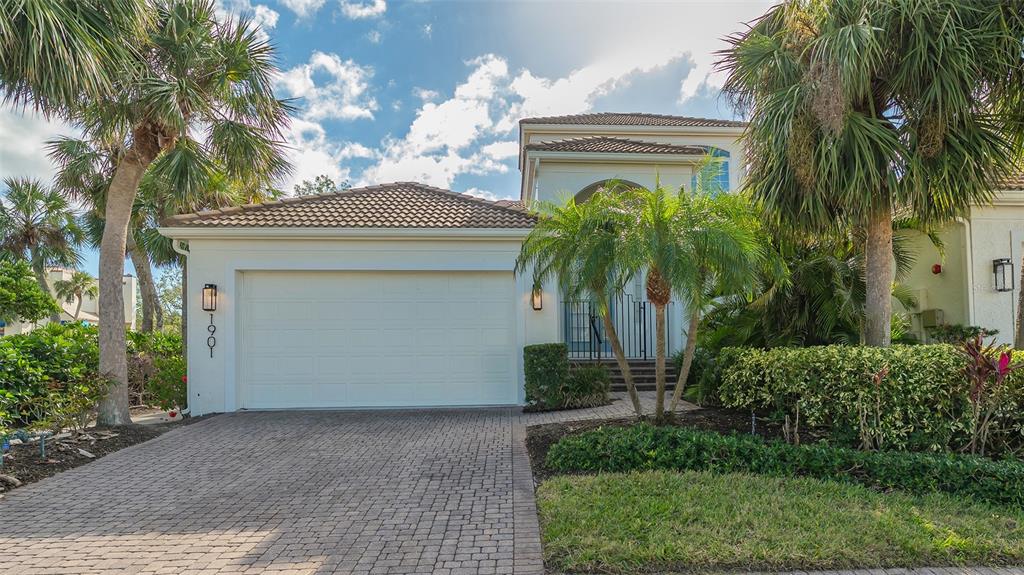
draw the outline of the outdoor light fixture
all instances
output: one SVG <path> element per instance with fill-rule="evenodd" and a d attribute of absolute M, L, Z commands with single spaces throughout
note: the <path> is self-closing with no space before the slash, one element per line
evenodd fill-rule
<path fill-rule="evenodd" d="M 216 311 L 217 305 L 217 288 L 216 284 L 205 284 L 202 291 L 202 309 L 207 312 L 210 312 L 210 323 L 208 327 L 209 336 L 207 342 L 210 352 L 210 357 L 213 358 L 213 351 L 216 344 L 216 339 L 214 335 L 216 331 L 216 327 L 214 324 L 214 315 L 212 312 Z"/>
<path fill-rule="evenodd" d="M 1001 258 L 993 260 L 993 268 L 995 287 L 996 291 L 1001 292 L 1008 292 L 1014 290 L 1014 277 L 1013 264 L 1010 258 Z"/>
<path fill-rule="evenodd" d="M 217 303 L 217 288 L 216 284 L 205 284 L 202 291 L 202 308 L 204 311 L 211 312 L 216 311 Z"/>
<path fill-rule="evenodd" d="M 533 310 L 538 311 L 542 310 L 543 306 L 542 290 L 539 288 L 534 288 L 532 292 L 532 306 Z"/>

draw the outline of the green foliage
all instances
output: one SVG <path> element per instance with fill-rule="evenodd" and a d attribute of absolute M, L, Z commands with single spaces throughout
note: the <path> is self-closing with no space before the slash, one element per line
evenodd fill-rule
<path fill-rule="evenodd" d="M 1000 331 L 977 326 L 966 325 L 958 324 L 944 324 L 939 326 L 928 328 L 927 332 L 929 336 L 934 342 L 939 343 L 958 344 L 979 337 L 987 338 L 997 335 Z"/>
<path fill-rule="evenodd" d="M 5 322 L 18 321 L 33 322 L 60 311 L 59 305 L 50 295 L 44 291 L 32 276 L 32 270 L 25 261 L 5 261 L 0 258 L 0 320 Z"/>
<path fill-rule="evenodd" d="M 871 436 L 875 447 L 890 449 L 953 451 L 962 449 L 970 443 L 972 412 L 964 359 L 952 345 L 940 344 L 883 348 L 838 346 L 763 349 L 725 348 L 716 359 L 720 399 L 723 405 L 734 408 L 766 410 L 801 426 L 825 433 L 830 440 L 850 446 L 861 445 L 865 437 Z M 989 438 L 992 453 L 1014 453 L 1024 444 L 1024 376 L 1018 371 L 1008 377 L 998 405 L 991 414 Z"/>
<path fill-rule="evenodd" d="M 628 427 L 606 427 L 564 438 L 549 450 L 546 461 L 548 467 L 563 473 L 623 472 L 645 470 L 708 471 L 719 473 L 741 472 L 780 477 L 802 476 L 833 481 L 862 484 L 877 490 L 897 489 L 916 494 L 944 492 L 997 504 L 1024 505 L 1024 463 L 1017 461 L 995 461 L 979 457 L 915 453 L 862 451 L 819 444 L 799 446 L 777 441 L 765 442 L 755 436 L 727 435 L 684 428 L 639 424 Z"/>
<path fill-rule="evenodd" d="M 294 185 L 294 192 L 296 196 L 316 195 L 346 190 L 352 187 L 348 181 L 343 181 L 340 185 L 335 183 L 333 179 L 326 174 L 316 175 L 314 181 L 304 180 L 299 184 Z"/>
<path fill-rule="evenodd" d="M 0 338 L 0 426 L 17 427 L 31 425 L 44 427 L 66 425 L 83 417 L 106 389 L 107 383 L 97 376 L 98 350 L 96 328 L 74 324 L 48 324 L 29 333 Z"/>
<path fill-rule="evenodd" d="M 562 389 L 569 376 L 568 350 L 566 345 L 561 343 L 526 345 L 524 351 L 525 392 L 527 405 L 545 409 L 554 409 L 560 406 Z"/>
<path fill-rule="evenodd" d="M 876 493 L 862 486 L 803 478 L 780 478 L 734 473 L 648 471 L 624 474 L 566 475 L 545 480 L 536 492 L 546 566 L 556 573 L 712 573 L 840 570 L 912 566 L 1021 564 L 1024 559 L 1024 513 L 1020 509 L 1000 508 L 945 494 L 913 496 L 898 492 Z"/>
<path fill-rule="evenodd" d="M 184 358 L 179 355 L 157 357 L 154 361 L 155 374 L 147 383 L 147 390 L 160 408 L 164 410 L 181 409 L 187 407 L 187 396 L 186 363 Z"/>
<path fill-rule="evenodd" d="M 561 407 L 572 409 L 599 406 L 608 404 L 611 385 L 611 379 L 607 368 L 601 365 L 587 365 L 585 366 L 576 366 L 571 369 L 559 395 L 561 396 Z"/>

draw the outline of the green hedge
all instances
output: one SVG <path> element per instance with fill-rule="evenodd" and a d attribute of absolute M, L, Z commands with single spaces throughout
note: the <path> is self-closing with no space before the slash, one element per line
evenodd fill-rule
<path fill-rule="evenodd" d="M 524 364 L 526 401 L 528 408 L 539 410 L 570 409 L 606 405 L 609 401 L 611 380 L 607 369 L 601 366 L 578 366 L 570 369 L 567 346 L 563 343 L 553 343 L 524 346 Z"/>
<path fill-rule="evenodd" d="M 849 446 L 861 445 L 865 431 L 884 449 L 931 451 L 956 451 L 968 444 L 970 429 L 970 406 L 967 381 L 963 373 L 965 358 L 952 345 L 893 346 L 888 348 L 841 346 L 760 349 L 728 348 L 721 351 L 715 363 L 719 400 L 727 407 L 771 411 L 795 421 L 798 411 L 801 427 L 825 433 L 830 440 Z M 994 417 L 989 453 L 1012 453 L 1024 444 L 1024 369 L 1011 375 Z M 884 370 L 888 370 L 878 385 L 874 377 Z M 1024 361 L 1024 354 L 1017 353 L 1015 359 Z"/>
<path fill-rule="evenodd" d="M 625 472 L 639 470 L 687 470 L 721 472 L 744 472 L 784 477 L 799 476 L 861 484 L 880 490 L 898 489 L 917 494 L 940 492 L 962 495 L 997 504 L 1024 505 L 1024 464 L 1016 461 L 995 461 L 979 457 L 914 453 L 861 451 L 818 444 L 797 446 L 775 441 L 765 442 L 753 436 L 729 435 L 676 427 L 662 427 L 640 424 L 629 427 L 606 427 L 564 438 L 549 449 L 545 464 L 551 469 L 562 473 L 597 472 Z"/>

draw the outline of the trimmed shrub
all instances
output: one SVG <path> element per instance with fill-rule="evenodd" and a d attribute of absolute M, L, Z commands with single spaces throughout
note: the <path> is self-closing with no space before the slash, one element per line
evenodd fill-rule
<path fill-rule="evenodd" d="M 868 448 L 925 451 L 953 451 L 961 449 L 969 443 L 971 425 L 969 387 L 964 373 L 965 359 L 951 344 L 896 346 L 887 348 L 840 346 L 760 349 L 728 348 L 722 350 L 716 362 L 720 401 L 727 407 L 768 411 L 787 421 L 798 438 L 798 426 L 824 433 L 829 440 L 845 445 Z M 994 417 L 990 437 L 990 453 L 1013 453 L 1024 444 L 1024 371 L 1010 375 Z M 1016 360 L 1024 359 L 1024 354 L 1016 354 Z"/>
<path fill-rule="evenodd" d="M 586 366 L 577 366 L 572 368 L 561 392 L 561 406 L 568 409 L 591 407 L 606 405 L 610 401 L 609 397 L 611 386 L 611 378 L 609 372 L 603 365 L 588 365 Z"/>
<path fill-rule="evenodd" d="M 561 406 L 562 396 L 562 390 L 569 376 L 568 347 L 562 343 L 550 343 L 525 346 L 524 353 L 525 391 L 527 405 L 543 409 L 555 409 Z"/>
<path fill-rule="evenodd" d="M 880 490 L 897 489 L 917 494 L 943 492 L 971 497 L 996 504 L 1024 505 L 1024 463 L 1013 461 L 995 461 L 979 457 L 914 453 L 861 451 L 820 444 L 797 446 L 778 441 L 765 442 L 753 436 L 733 435 L 675 427 L 655 427 L 645 423 L 628 427 L 606 427 L 564 438 L 549 449 L 546 461 L 548 467 L 561 473 L 625 472 L 639 470 L 711 471 L 720 473 L 743 472 L 783 477 L 798 476 L 861 484 Z"/>
<path fill-rule="evenodd" d="M 184 408 L 185 391 L 176 396 L 170 391 L 174 386 L 183 387 L 183 382 L 177 380 L 184 376 L 184 364 L 182 343 L 180 334 L 175 332 L 128 332 L 128 371 L 130 399 L 133 405 L 148 405 L 155 404 L 164 409 Z M 171 407 L 165 407 L 168 402 L 172 403 Z M 171 402 L 171 396 L 176 398 Z"/>

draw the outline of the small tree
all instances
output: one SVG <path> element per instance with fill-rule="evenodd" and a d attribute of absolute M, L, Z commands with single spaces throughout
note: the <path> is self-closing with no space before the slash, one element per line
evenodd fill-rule
<path fill-rule="evenodd" d="M 86 296 L 93 298 L 97 297 L 98 293 L 98 286 L 95 279 L 89 273 L 82 271 L 74 271 L 70 279 L 64 280 L 60 280 L 55 283 L 55 289 L 57 297 L 68 303 L 77 302 L 73 318 L 77 322 L 79 319 L 83 302 Z"/>
<path fill-rule="evenodd" d="M 323 174 L 315 177 L 314 181 L 304 180 L 301 183 L 294 186 L 294 192 L 296 196 L 301 196 L 314 195 L 346 190 L 352 186 L 346 180 L 339 185 L 328 175 Z"/>
<path fill-rule="evenodd" d="M 59 313 L 60 308 L 54 299 L 38 285 L 34 278 L 30 266 L 25 261 L 11 261 L 0 259 L 0 320 L 7 322 L 18 321 L 35 322 L 51 314 Z"/>

